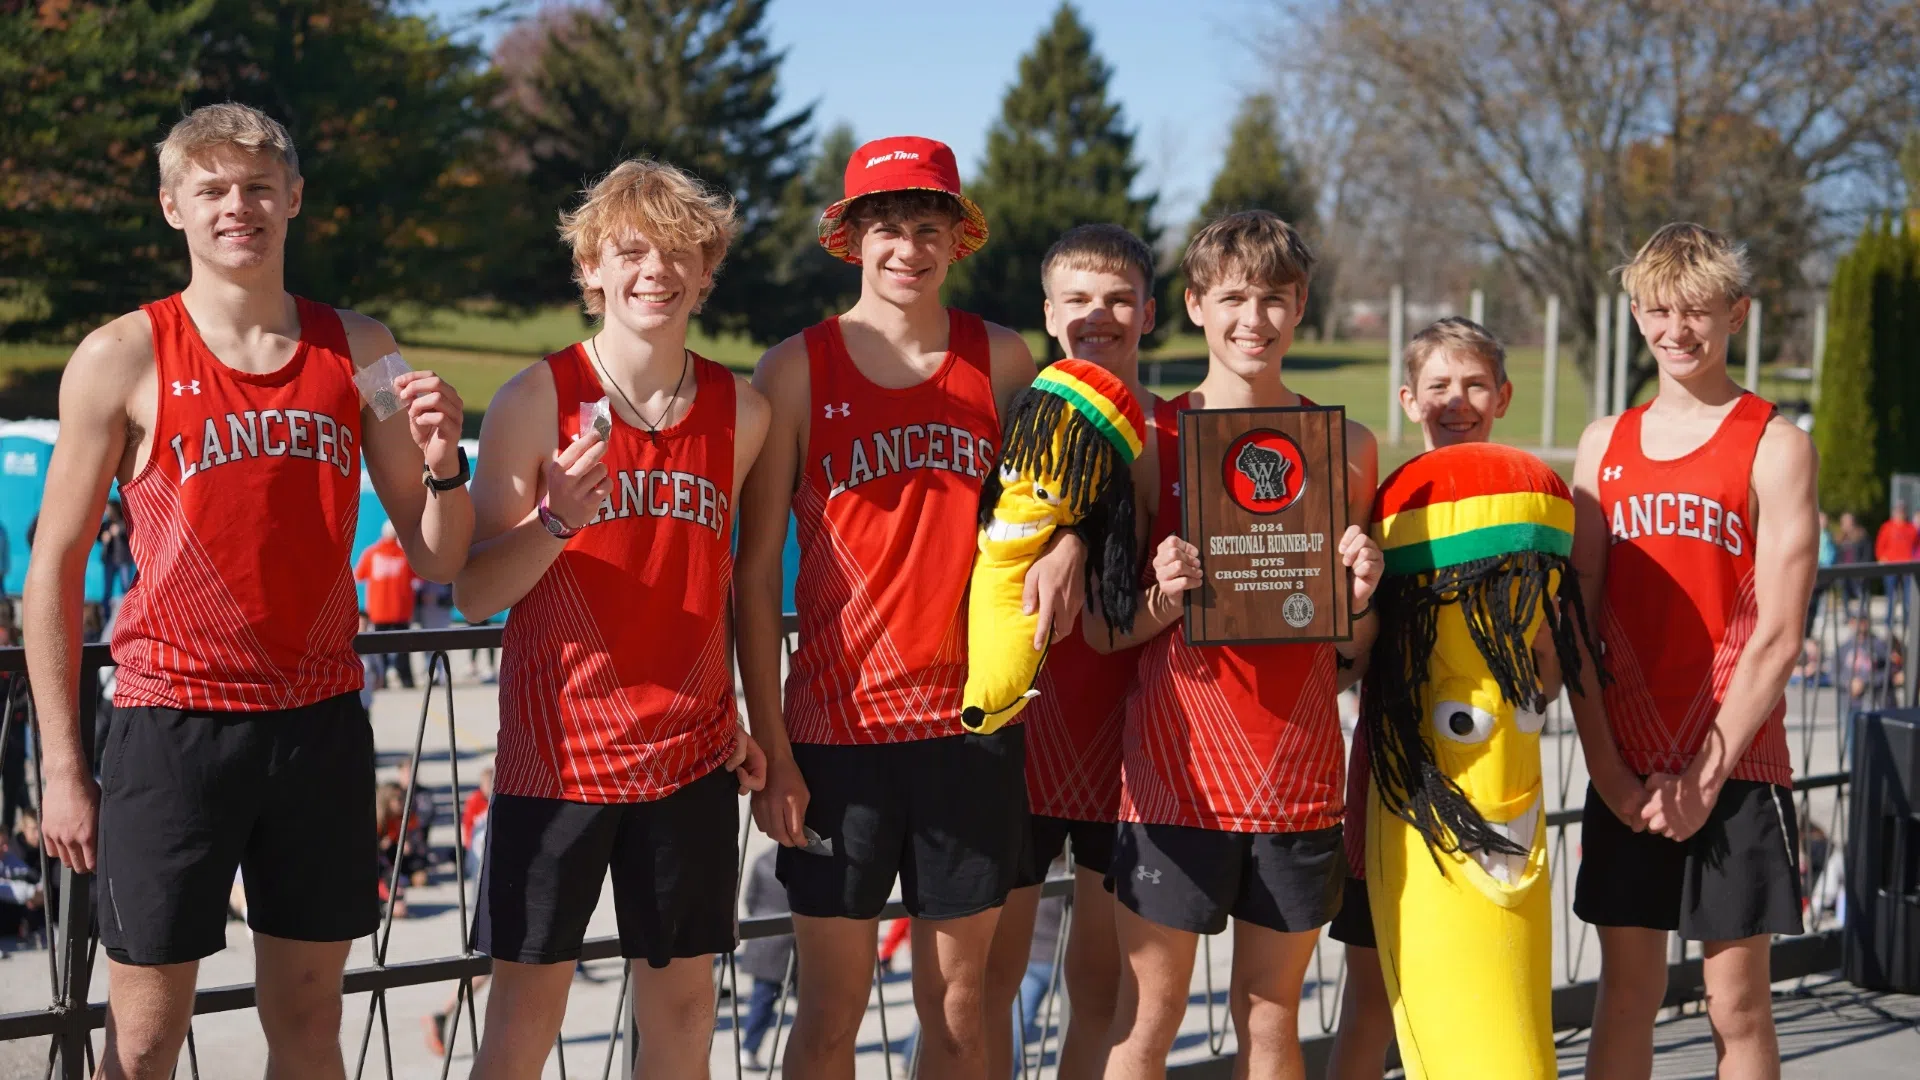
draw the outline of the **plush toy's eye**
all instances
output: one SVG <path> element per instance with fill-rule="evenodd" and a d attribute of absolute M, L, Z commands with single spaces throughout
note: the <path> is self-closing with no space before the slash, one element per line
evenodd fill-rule
<path fill-rule="evenodd" d="M 1049 491 L 1046 487 L 1036 484 L 1034 491 L 1035 497 L 1044 502 L 1058 506 L 1061 500 L 1057 493 Z"/>
<path fill-rule="evenodd" d="M 999 475 L 1000 479 L 1003 484 L 1011 484 L 1017 481 L 1019 477 L 1018 471 L 1009 464 L 1002 464 L 999 471 Z"/>
<path fill-rule="evenodd" d="M 1491 736 L 1495 723 L 1495 718 L 1491 713 L 1465 703 L 1454 701 L 1441 701 L 1435 705 L 1432 717 L 1433 726 L 1438 734 L 1451 741 L 1467 744 L 1477 744 L 1485 741 Z"/>
<path fill-rule="evenodd" d="M 1543 729 L 1546 719 L 1544 713 L 1522 708 L 1516 708 L 1514 715 L 1515 725 L 1521 732 L 1529 734 L 1537 734 Z"/>

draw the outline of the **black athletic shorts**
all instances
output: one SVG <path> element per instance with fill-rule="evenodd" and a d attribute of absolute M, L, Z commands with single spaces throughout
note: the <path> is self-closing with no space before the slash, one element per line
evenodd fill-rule
<path fill-rule="evenodd" d="M 1030 816 L 1026 848 L 1014 885 L 1016 889 L 1042 884 L 1047 878 L 1051 866 L 1067 847 L 1070 839 L 1074 866 L 1106 876 L 1111 863 L 1117 827 L 1115 823 L 1076 820 L 1035 814 Z"/>
<path fill-rule="evenodd" d="M 244 876 L 249 925 L 260 934 L 300 941 L 343 941 L 371 934 L 379 924 L 373 737 L 357 691 L 298 708 L 245 714 L 137 706 L 115 710 L 102 756 L 98 896 L 102 943 L 111 959 L 128 965 L 165 965 L 199 960 L 225 948 L 228 900 L 237 867 Z"/>
<path fill-rule="evenodd" d="M 1354 947 L 1377 948 L 1377 941 L 1371 916 L 1365 879 L 1348 877 L 1345 882 L 1343 898 L 1338 912 L 1328 925 L 1328 936 L 1346 945 Z"/>
<path fill-rule="evenodd" d="M 1326 924 L 1340 907 L 1346 867 L 1341 826 L 1306 832 L 1268 834 L 1238 833 L 1175 825 L 1124 823 L 1119 827 L 1108 877 L 1119 901 L 1141 917 L 1168 927 L 1207 935 L 1225 930 L 1229 917 L 1280 932 L 1303 932 Z"/>
<path fill-rule="evenodd" d="M 1619 821 L 1590 784 L 1582 818 L 1581 859 L 1575 890 L 1574 913 L 1595 926 L 1623 926 L 1675 931 L 1689 941 L 1733 941 L 1763 933 L 1800 934 L 1803 930 L 1796 810 L 1789 790 L 1772 784 L 1729 779 L 1700 831 L 1682 843 L 1651 833 L 1635 833 Z"/>
<path fill-rule="evenodd" d="M 622 956 L 664 969 L 672 959 L 730 952 L 737 943 L 735 914 L 740 840 L 738 779 L 722 766 L 658 800 L 636 803 L 590 804 L 529 796 L 496 795 L 489 809 L 488 835 L 474 928 L 475 950 L 498 959 L 525 964 L 550 964 L 576 961 L 609 870 Z"/>
<path fill-rule="evenodd" d="M 941 919 L 971 915 L 1001 905 L 1016 880 L 1026 845 L 1028 808 L 1024 770 L 1024 727 L 1015 725 L 986 736 L 965 734 L 901 743 L 849 745 L 794 744 L 792 752 L 810 791 L 805 824 L 833 845 L 830 855 L 783 847 L 777 855 L 777 877 L 787 887 L 791 911 L 805 917 L 877 918 L 899 878 L 906 911 L 916 918 Z"/>

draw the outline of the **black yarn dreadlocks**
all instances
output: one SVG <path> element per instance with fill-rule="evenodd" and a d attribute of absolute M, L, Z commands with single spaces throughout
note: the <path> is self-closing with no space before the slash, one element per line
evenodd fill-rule
<path fill-rule="evenodd" d="M 1428 718 L 1418 693 L 1428 680 L 1428 663 L 1436 643 L 1439 608 L 1459 603 L 1471 636 L 1505 699 L 1542 712 L 1548 704 L 1526 630 L 1534 609 L 1544 598 L 1552 572 L 1560 572 L 1556 596 L 1544 603 L 1544 615 L 1567 686 L 1581 693 L 1579 635 L 1596 661 L 1600 683 L 1609 681 L 1587 617 L 1575 572 L 1567 558 L 1533 550 L 1473 560 L 1428 573 L 1385 578 L 1373 599 L 1383 627 L 1362 683 L 1361 714 L 1368 734 L 1372 776 L 1383 806 L 1423 835 L 1437 864 L 1439 851 L 1527 854 L 1529 850 L 1492 828 L 1455 782 L 1439 769 L 1424 733 Z"/>
<path fill-rule="evenodd" d="M 1082 519 L 1073 528 L 1083 539 L 1089 551 L 1086 567 L 1088 593 L 1097 596 L 1110 627 L 1124 634 L 1132 630 L 1137 604 L 1137 566 L 1134 503 L 1130 470 L 1117 448 L 1088 421 L 1066 424 L 1059 448 L 1060 461 L 1055 461 L 1054 434 L 1059 427 L 1063 411 L 1074 407 L 1055 394 L 1029 387 L 1017 397 L 1004 426 L 1000 466 L 1058 475 L 1065 490 L 1053 493 L 1069 505 L 1087 507 Z M 983 528 L 990 520 L 1003 488 L 998 468 L 983 483 L 978 520 Z"/>

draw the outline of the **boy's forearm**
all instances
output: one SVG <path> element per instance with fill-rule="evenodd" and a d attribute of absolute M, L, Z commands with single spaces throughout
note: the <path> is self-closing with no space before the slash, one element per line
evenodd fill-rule
<path fill-rule="evenodd" d="M 84 748 L 79 713 L 79 662 L 81 650 L 80 612 L 83 600 L 83 563 L 78 574 L 50 573 L 30 567 L 22 603 L 22 623 L 28 672 L 36 711 L 36 726 L 42 749 L 42 769 L 50 776 L 79 776 L 91 771 Z"/>
<path fill-rule="evenodd" d="M 408 552 L 410 565 L 417 576 L 440 584 L 453 581 L 467 561 L 472 538 L 474 517 L 472 503 L 466 486 L 436 493 L 425 500 L 420 519 L 417 552 Z"/>
<path fill-rule="evenodd" d="M 1701 748 L 1688 770 L 1708 790 L 1719 791 L 1781 698 L 1800 653 L 1801 644 L 1792 634 L 1774 630 L 1765 630 L 1748 644 L 1733 672 L 1728 693 Z"/>
<path fill-rule="evenodd" d="M 779 569 L 776 565 L 770 588 L 764 573 L 739 572 L 735 580 L 737 651 L 750 732 L 768 758 L 791 756 L 781 705 L 782 614 L 779 610 Z"/>

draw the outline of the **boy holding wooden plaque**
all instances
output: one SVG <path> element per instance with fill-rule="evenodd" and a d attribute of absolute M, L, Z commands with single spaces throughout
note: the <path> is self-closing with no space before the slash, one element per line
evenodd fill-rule
<path fill-rule="evenodd" d="M 1160 430 L 1161 491 L 1150 532 L 1156 580 L 1144 592 L 1132 634 L 1087 633 L 1095 648 L 1123 648 L 1146 641 L 1135 688 L 1126 704 L 1121 822 L 1110 867 L 1124 967 L 1108 1077 L 1161 1076 L 1185 1009 L 1198 937 L 1236 921 L 1230 1008 L 1249 1075 L 1303 1075 L 1297 1033 L 1301 983 L 1319 931 L 1339 907 L 1342 883 L 1342 746 L 1335 695 L 1353 680 L 1353 661 L 1370 647 L 1376 626 L 1367 606 L 1384 564 L 1366 529 L 1377 473 L 1377 447 L 1366 427 L 1345 421 L 1334 432 L 1345 443 L 1346 530 L 1327 541 L 1352 584 L 1339 590 L 1354 617 L 1348 640 L 1307 643 L 1195 646 L 1177 623 L 1184 611 L 1183 593 L 1201 586 L 1208 557 L 1177 534 L 1182 518 L 1181 456 L 1172 433 Z M 1196 235 L 1184 258 L 1188 316 L 1205 331 L 1210 363 L 1201 385 L 1170 403 L 1174 411 L 1311 407 L 1282 380 L 1282 364 L 1305 305 L 1313 257 L 1295 230 L 1270 212 L 1251 211 L 1223 216 Z M 1271 468 L 1253 472 L 1284 486 Z"/>

